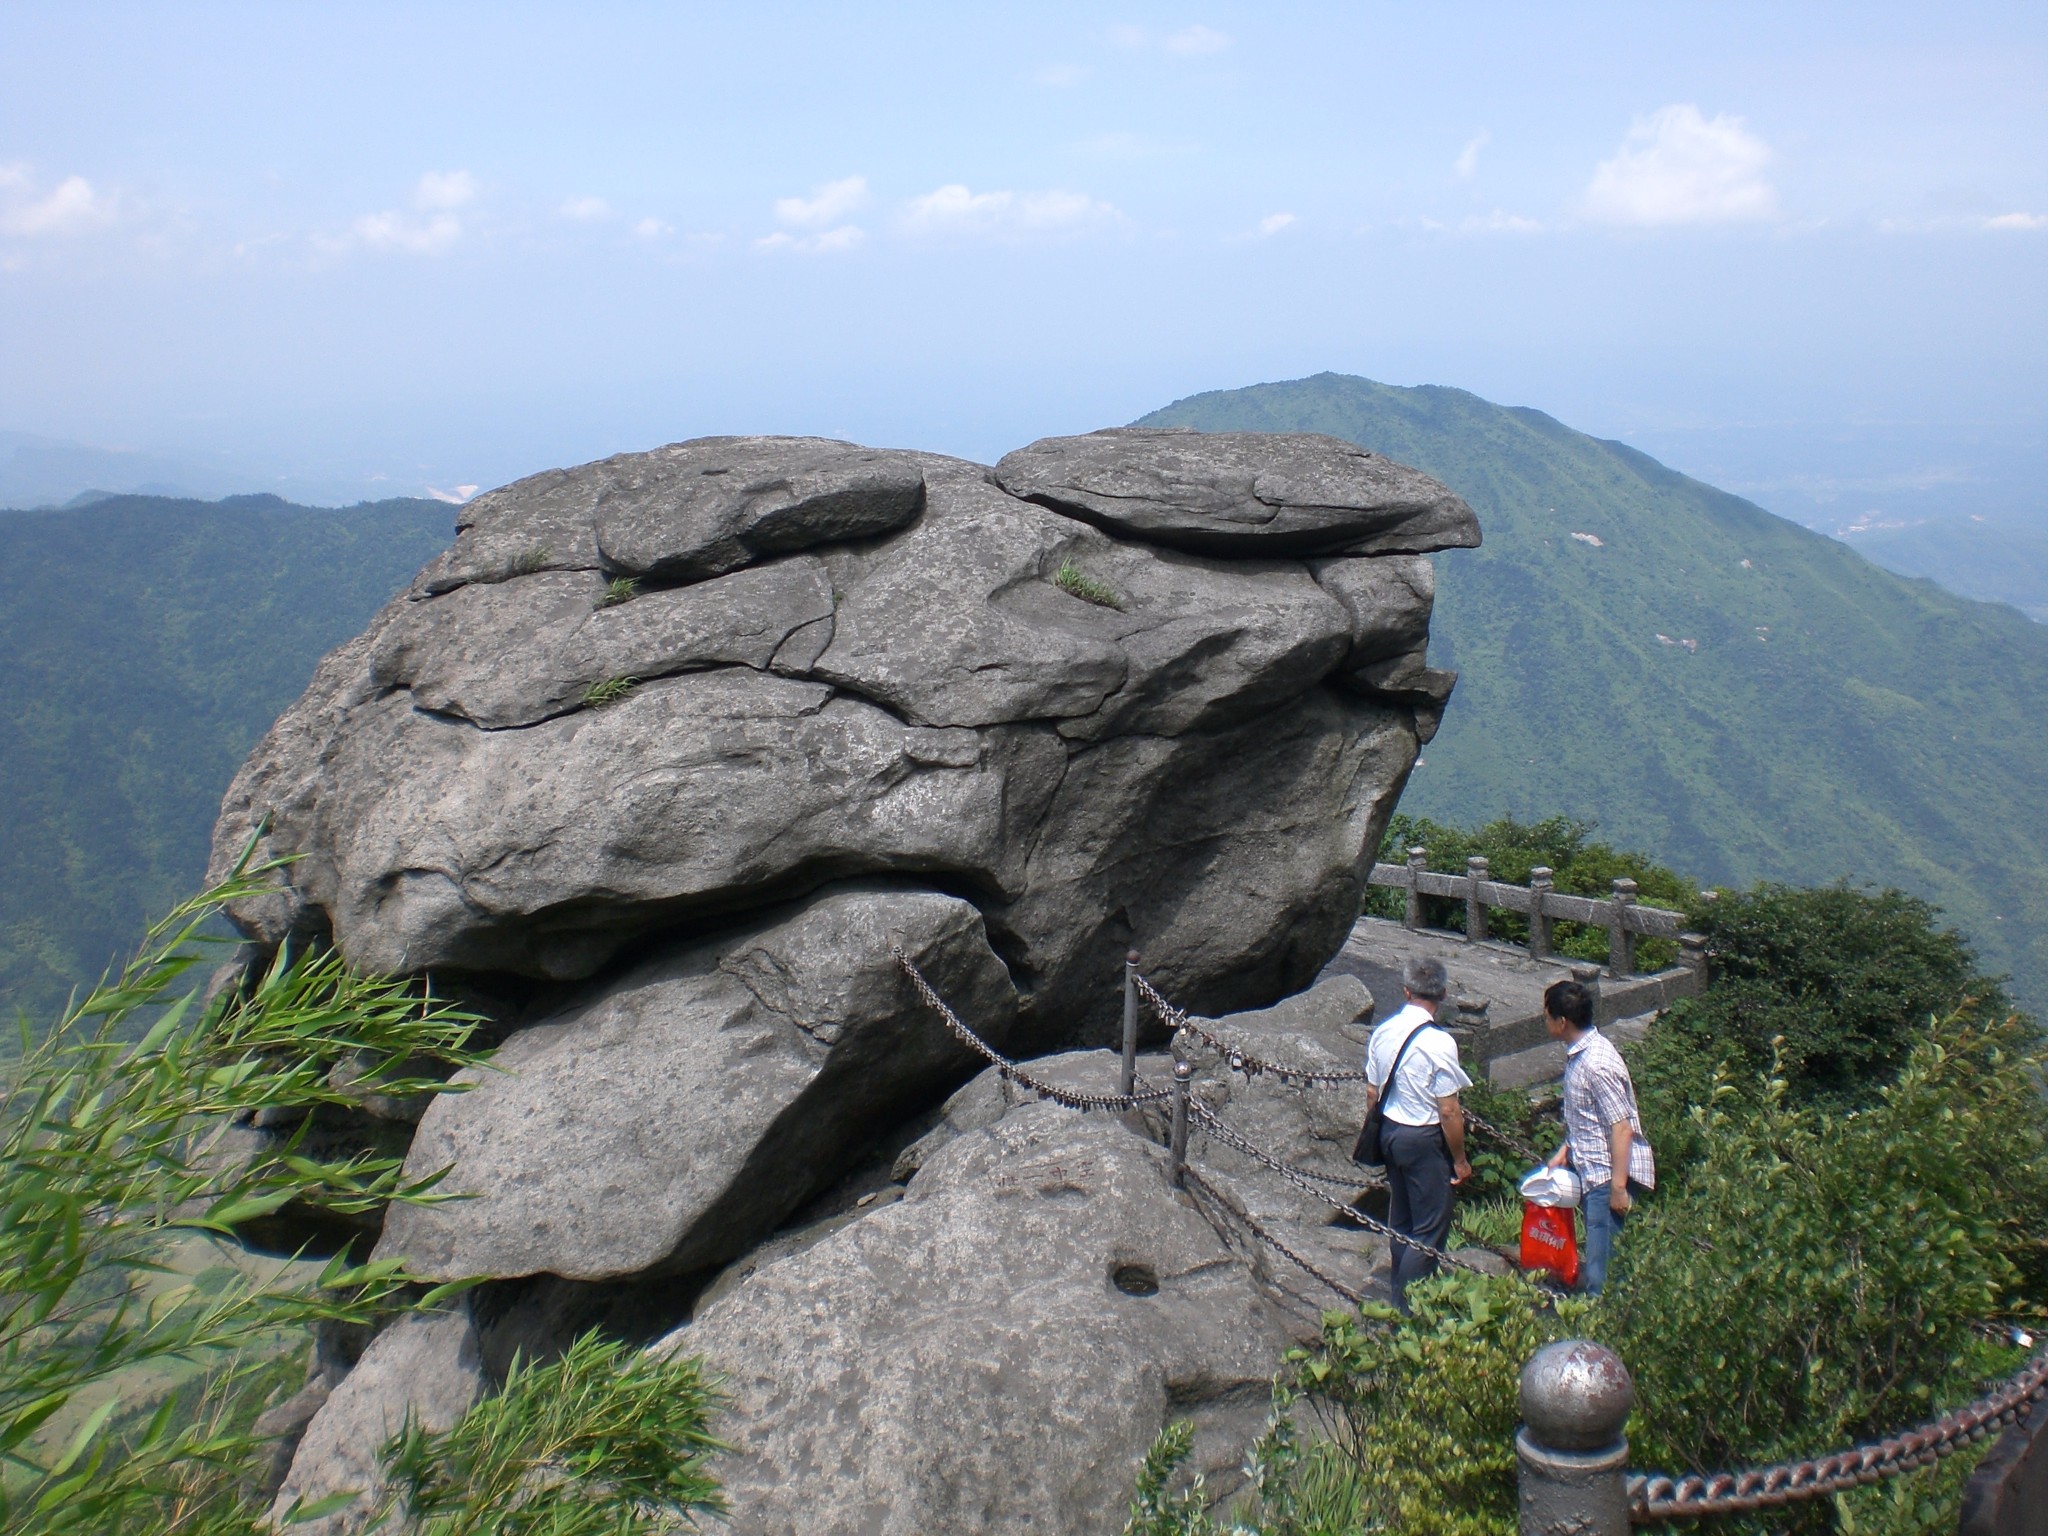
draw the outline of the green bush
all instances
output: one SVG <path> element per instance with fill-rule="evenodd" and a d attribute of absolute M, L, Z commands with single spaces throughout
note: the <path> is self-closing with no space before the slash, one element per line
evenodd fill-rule
<path fill-rule="evenodd" d="M 1683 911 L 1697 901 L 1697 890 L 1669 869 L 1647 858 L 1594 840 L 1595 824 L 1559 816 L 1527 824 L 1505 816 L 1472 832 L 1430 820 L 1397 814 L 1390 824 L 1378 857 L 1383 862 L 1403 864 L 1410 846 L 1425 846 L 1432 871 L 1463 874 L 1469 856 L 1488 857 L 1490 879 L 1524 886 L 1536 867 L 1550 867 L 1556 891 L 1602 899 L 1610 895 L 1615 878 L 1635 879 L 1640 902 Z M 1552 933 L 1556 952 L 1575 958 L 1606 961 L 1608 936 L 1604 927 L 1559 922 Z M 1466 912 L 1461 900 L 1423 897 L 1425 925 L 1463 932 Z M 1398 920 L 1404 915 L 1405 895 L 1389 887 L 1368 890 L 1364 915 Z M 1488 915 L 1490 935 L 1507 942 L 1527 943 L 1527 917 L 1495 908 Z M 1678 949 L 1669 941 L 1645 939 L 1638 943 L 1638 965 L 1651 970 L 1675 963 Z"/>
<path fill-rule="evenodd" d="M 1739 1079 L 1753 1079 L 1775 1061 L 1792 1097 L 1850 1106 L 1866 1102 L 1894 1076 L 1929 1022 L 1973 1002 L 1988 1016 L 2005 1012 L 2009 1003 L 1999 981 L 1980 974 L 1967 939 L 1940 924 L 1937 908 L 1898 891 L 1865 892 L 1842 885 L 1814 890 L 1762 884 L 1700 905 L 1694 921 L 1708 939 L 1712 982 L 1704 997 L 1682 1003 L 1664 1016 L 1643 1058 L 1646 1075 L 1670 1085 L 1666 1094 L 1695 1100 L 1716 1066 L 1725 1060 Z"/>
<path fill-rule="evenodd" d="M 289 1387 L 277 1340 L 314 1322 L 376 1323 L 399 1309 L 437 1305 L 456 1287 L 423 1288 L 395 1262 L 334 1260 L 309 1278 L 306 1264 L 179 1284 L 162 1257 L 168 1239 L 192 1232 L 226 1237 L 284 1207 L 348 1214 L 388 1201 L 431 1201 L 439 1176 L 407 1179 L 400 1158 L 366 1154 L 330 1162 L 305 1155 L 298 1132 L 248 1156 L 229 1156 L 218 1140 L 236 1118 L 256 1109 L 344 1109 L 366 1092 L 398 1097 L 449 1091 L 445 1070 L 478 1060 L 466 1044 L 475 1020 L 396 981 L 355 976 L 331 953 L 284 954 L 252 984 L 205 1000 L 189 987 L 226 905 L 262 891 L 269 867 L 250 870 L 183 906 L 153 928 L 139 957 L 72 1005 L 43 1039 L 24 1038 L 0 1104 L 0 1536 L 255 1536 L 272 1528 L 252 1495 L 270 1446 L 250 1431 L 260 1407 Z M 523 1371 L 443 1437 L 405 1440 L 402 1476 L 430 1532 L 502 1531 L 528 1536 L 635 1536 L 716 1506 L 700 1469 L 710 1397 L 693 1361 L 622 1360 L 593 1341 L 553 1368 Z M 144 1389 L 171 1364 L 201 1367 L 173 1390 Z M 460 1488 L 417 1475 L 427 1463 L 465 1468 Z M 566 1490 L 558 1474 L 573 1470 L 586 1486 Z"/>

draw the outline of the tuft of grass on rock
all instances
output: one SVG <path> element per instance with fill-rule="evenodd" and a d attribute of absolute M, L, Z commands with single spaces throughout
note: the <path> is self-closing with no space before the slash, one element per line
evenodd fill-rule
<path fill-rule="evenodd" d="M 520 553 L 513 561 L 511 569 L 514 576 L 523 576 L 535 574 L 544 569 L 552 557 L 552 550 L 549 546 L 541 545 L 532 547 Z"/>
<path fill-rule="evenodd" d="M 592 685 L 584 695 L 583 703 L 586 708 L 601 708 L 626 698 L 638 685 L 639 679 L 632 677 L 619 676 L 606 679 Z"/>
<path fill-rule="evenodd" d="M 638 580 L 631 577 L 623 577 L 610 580 L 594 606 L 601 610 L 627 602 L 638 595 Z"/>
<path fill-rule="evenodd" d="M 1121 600 L 1117 592 L 1105 584 L 1089 576 L 1070 557 L 1064 559 L 1053 579 L 1056 586 L 1070 595 L 1088 603 L 1111 608 L 1121 608 Z"/>

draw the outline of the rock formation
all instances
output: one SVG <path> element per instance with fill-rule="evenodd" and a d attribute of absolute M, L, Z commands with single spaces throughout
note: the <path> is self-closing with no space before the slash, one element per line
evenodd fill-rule
<path fill-rule="evenodd" d="M 501 1043 L 491 1069 L 416 1115 L 407 1166 L 478 1198 L 389 1214 L 378 1244 L 429 1279 L 486 1279 L 467 1311 L 493 1318 L 477 1348 L 381 1337 L 310 1422 L 287 1488 L 341 1487 L 329 1462 L 443 1353 L 466 1363 L 418 1398 L 452 1412 L 491 1375 L 491 1330 L 535 1348 L 627 1304 L 650 1337 L 697 1311 L 673 1342 L 733 1373 L 736 1530 L 786 1530 L 793 1498 L 813 1530 L 1005 1529 L 1013 1502 L 1057 1483 L 1070 1502 L 1031 1530 L 1113 1530 L 1136 1458 L 1171 1411 L 1237 1433 L 1260 1418 L 1276 1347 L 1301 1316 L 1270 1271 L 1168 1182 L 1143 1122 L 1012 1103 L 977 1063 L 913 995 L 890 956 L 900 946 L 985 1038 L 1020 1058 L 1107 1043 L 1117 1024 L 1122 953 L 1134 943 L 1168 995 L 1208 1014 L 1265 1007 L 1302 989 L 1344 940 L 1387 818 L 1454 680 L 1426 664 L 1432 551 L 1479 542 L 1471 510 L 1431 479 L 1331 438 L 1123 430 L 1032 444 L 995 467 L 806 438 L 710 438 L 524 479 L 465 506 L 453 546 L 322 667 L 237 775 L 215 834 L 216 874 L 245 852 L 295 857 L 271 891 L 233 913 L 259 954 L 287 941 L 330 942 L 362 969 L 431 976 L 485 1010 Z M 1226 1197 L 1353 1262 L 1358 1245 L 1218 1150 Z M 1322 1059 L 1361 999 L 1328 986 L 1248 1025 Z M 1356 1110 L 1267 1106 L 1240 1084 L 1236 1096 L 1300 1157 L 1327 1156 Z M 1050 1472 L 1021 1474 L 989 1440 L 1029 1432 Z M 856 1297 L 821 1323 L 806 1296 Z M 788 1485 L 747 1461 L 818 1471 Z M 386 1141 L 408 1117 L 367 1105 Z M 1065 1069 L 1107 1076 L 1085 1052 Z"/>

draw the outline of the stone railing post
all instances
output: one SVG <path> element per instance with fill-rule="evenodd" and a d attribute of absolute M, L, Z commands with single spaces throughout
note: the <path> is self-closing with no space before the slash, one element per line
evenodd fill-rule
<path fill-rule="evenodd" d="M 1552 868 L 1539 866 L 1532 870 L 1530 875 L 1531 909 L 1529 919 L 1529 952 L 1534 959 L 1547 959 L 1553 952 L 1553 920 L 1543 909 L 1543 899 L 1554 890 L 1554 877 Z"/>
<path fill-rule="evenodd" d="M 1626 924 L 1627 908 L 1636 902 L 1638 884 L 1630 879 L 1617 878 L 1612 883 L 1608 972 L 1613 977 L 1624 978 L 1635 974 L 1636 934 Z"/>
<path fill-rule="evenodd" d="M 1119 1093 L 1127 1097 L 1134 1092 L 1139 1019 L 1139 997 L 1137 979 L 1140 957 L 1136 949 L 1127 952 L 1124 978 L 1122 1052 Z"/>
<path fill-rule="evenodd" d="M 1700 991 L 1704 991 L 1708 981 L 1707 939 L 1705 935 L 1695 932 L 1684 932 L 1679 935 L 1681 965 L 1691 972 L 1695 983 Z"/>
<path fill-rule="evenodd" d="M 1426 871 L 1427 861 L 1426 849 L 1421 846 L 1409 847 L 1407 854 L 1408 886 L 1403 925 L 1412 931 L 1423 927 L 1422 894 L 1419 888 L 1419 876 Z"/>
<path fill-rule="evenodd" d="M 1476 1048 L 1488 1025 L 1489 999 L 1467 995 L 1456 998 L 1454 1008 L 1449 1019 L 1439 1018 L 1455 1042 L 1462 1060 L 1469 1063 L 1479 1060 Z"/>
<path fill-rule="evenodd" d="M 1188 1132 L 1188 1096 L 1193 1067 L 1188 1061 L 1175 1061 L 1173 1072 L 1171 1133 L 1170 1138 L 1170 1161 L 1172 1181 L 1176 1188 L 1183 1186 Z"/>
<path fill-rule="evenodd" d="M 1523 1424 L 1516 1436 L 1520 1536 L 1628 1536 L 1630 1529 L 1626 1468 L 1629 1452 L 1624 1430 L 1633 1402 L 1633 1383 L 1622 1361 L 1608 1349 L 1584 1339 L 1551 1343 L 1531 1357 L 1521 1372 L 1519 1397 Z"/>
<path fill-rule="evenodd" d="M 1489 879 L 1489 858 L 1474 855 L 1467 858 L 1466 936 L 1467 942 L 1481 942 L 1487 940 L 1487 904 L 1481 893 L 1481 885 Z"/>

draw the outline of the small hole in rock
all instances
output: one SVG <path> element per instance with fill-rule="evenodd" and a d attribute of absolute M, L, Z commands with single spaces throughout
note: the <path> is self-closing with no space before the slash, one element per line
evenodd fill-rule
<path fill-rule="evenodd" d="M 1136 1264 L 1125 1264 L 1117 1267 L 1112 1273 L 1112 1283 L 1119 1291 L 1131 1296 L 1146 1297 L 1157 1295 L 1160 1287 L 1156 1272 L 1148 1266 Z"/>

